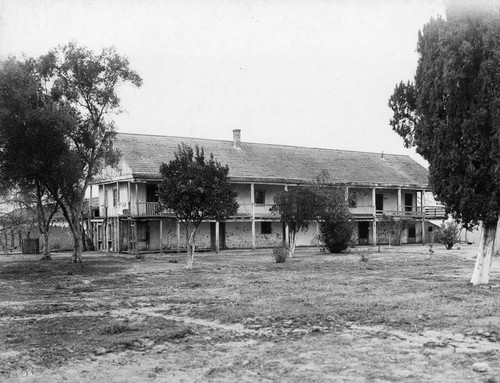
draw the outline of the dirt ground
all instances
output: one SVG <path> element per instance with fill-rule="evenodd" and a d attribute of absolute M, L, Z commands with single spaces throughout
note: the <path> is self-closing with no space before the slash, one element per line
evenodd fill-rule
<path fill-rule="evenodd" d="M 298 249 L 297 256 L 283 264 L 274 264 L 270 251 L 227 251 L 197 255 L 194 270 L 186 270 L 184 254 L 146 255 L 144 260 L 100 253 L 85 253 L 83 265 L 70 264 L 69 253 L 55 253 L 53 261 L 39 262 L 36 256 L 0 255 L 0 382 L 299 382 L 500 382 L 500 275 L 500 259 L 495 258 L 490 287 L 473 287 L 468 283 L 473 269 L 475 248 L 468 246 L 449 251 L 435 246 L 431 255 L 428 246 L 414 246 L 355 249 L 344 255 L 323 254 L 316 249 Z"/>

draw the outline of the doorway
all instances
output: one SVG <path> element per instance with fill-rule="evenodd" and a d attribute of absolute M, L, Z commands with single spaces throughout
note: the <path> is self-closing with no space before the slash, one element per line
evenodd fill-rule
<path fill-rule="evenodd" d="M 363 221 L 362 222 L 358 222 L 358 244 L 361 245 L 368 245 L 369 243 L 369 222 Z"/>
<path fill-rule="evenodd" d="M 405 206 L 404 210 L 408 212 L 411 212 L 413 208 L 413 194 L 405 194 Z"/>
<path fill-rule="evenodd" d="M 376 194 L 376 211 L 380 211 L 380 212 L 384 210 L 384 195 L 382 194 Z"/>

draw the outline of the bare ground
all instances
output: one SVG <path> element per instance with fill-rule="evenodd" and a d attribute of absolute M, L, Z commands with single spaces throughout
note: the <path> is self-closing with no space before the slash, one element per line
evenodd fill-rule
<path fill-rule="evenodd" d="M 474 264 L 474 249 L 468 246 L 450 252 L 436 246 L 431 259 L 427 246 L 370 249 L 367 262 L 361 262 L 359 249 L 344 255 L 325 255 L 313 249 L 301 250 L 284 264 L 272 263 L 271 251 L 224 251 L 220 255 L 206 254 L 197 256 L 194 270 L 185 270 L 183 255 L 148 255 L 143 261 L 97 253 L 86 253 L 83 266 L 70 264 L 70 254 L 56 254 L 51 262 L 40 262 L 34 256 L 0 255 L 0 382 L 91 382 L 207 382 L 261 381 L 308 382 L 500 382 L 500 287 L 500 260 L 496 258 L 490 288 L 476 288 L 468 284 Z"/>

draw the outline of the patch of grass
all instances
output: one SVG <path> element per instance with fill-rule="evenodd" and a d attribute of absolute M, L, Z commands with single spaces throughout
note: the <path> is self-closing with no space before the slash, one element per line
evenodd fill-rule
<path fill-rule="evenodd" d="M 490 334 L 488 339 L 497 339 L 500 332 L 500 289 L 478 289 L 467 284 L 475 261 L 462 250 L 449 251 L 437 249 L 429 261 L 426 247 L 381 249 L 381 253 L 371 252 L 369 262 L 361 263 L 357 252 L 339 257 L 299 249 L 283 268 L 271 262 L 272 249 L 249 252 L 223 252 L 219 255 L 209 253 L 197 255 L 194 272 L 186 270 L 181 265 L 167 262 L 163 256 L 149 257 L 139 263 L 130 257 L 98 255 L 84 257 L 84 266 L 69 264 L 69 254 L 41 264 L 29 259 L 0 261 L 1 300 L 13 304 L 0 307 L 0 343 L 11 349 L 33 353 L 44 366 L 53 367 L 72 359 L 81 359 L 93 354 L 97 346 L 111 352 L 127 349 L 146 350 L 162 343 L 196 345 L 202 338 L 198 327 L 141 312 L 143 306 L 159 315 L 197 318 L 228 324 L 242 324 L 251 329 L 271 328 L 286 341 L 288 336 L 301 337 L 311 334 L 318 336 L 329 331 L 337 331 L 351 324 L 379 325 L 414 332 L 426 328 L 459 332 L 483 330 Z M 11 320 L 11 316 L 18 317 L 41 315 L 38 320 Z M 118 314 L 123 309 L 133 310 L 129 322 L 123 321 L 130 313 Z M 499 284 L 498 275 L 493 275 L 492 284 Z M 89 285 L 81 285 L 84 279 L 92 280 Z M 78 294 L 85 292 L 85 300 Z"/>
<path fill-rule="evenodd" d="M 103 334 L 112 335 L 119 334 L 125 332 L 131 331 L 135 331 L 136 330 L 127 324 L 118 322 L 113 322 L 105 326 L 101 333 Z"/>

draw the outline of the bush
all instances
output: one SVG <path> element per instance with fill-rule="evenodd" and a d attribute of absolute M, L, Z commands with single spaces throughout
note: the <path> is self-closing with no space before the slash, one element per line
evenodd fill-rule
<path fill-rule="evenodd" d="M 354 226 L 353 220 L 344 195 L 335 190 L 327 195 L 327 208 L 323 216 L 323 221 L 320 230 L 321 239 L 327 249 L 332 253 L 341 253 L 350 247 Z"/>
<path fill-rule="evenodd" d="M 288 246 L 284 243 L 273 248 L 273 257 L 276 263 L 283 263 L 285 262 L 288 255 L 289 250 Z"/>
<path fill-rule="evenodd" d="M 447 250 L 451 250 L 454 244 L 459 242 L 459 237 L 460 231 L 458 227 L 458 223 L 454 222 L 446 222 L 441 225 L 441 231 L 438 235 L 438 241 L 443 244 L 444 244 Z"/>
<path fill-rule="evenodd" d="M 321 228 L 321 237 L 323 242 L 330 253 L 340 253 L 344 251 L 348 248 L 350 244 L 353 231 L 353 224 L 351 220 L 343 219 L 332 218 L 322 223 Z"/>

